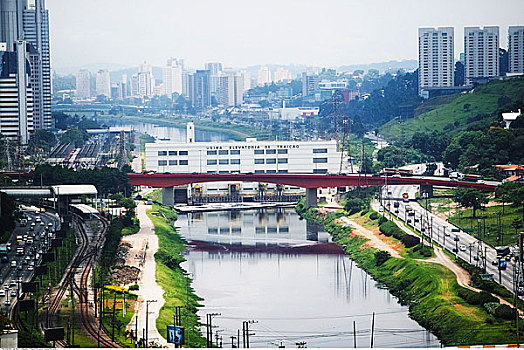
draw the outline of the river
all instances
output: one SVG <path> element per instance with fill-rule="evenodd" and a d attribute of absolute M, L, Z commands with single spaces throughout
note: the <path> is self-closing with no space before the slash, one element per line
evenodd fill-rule
<path fill-rule="evenodd" d="M 162 140 L 174 142 L 186 142 L 186 132 L 185 128 L 179 128 L 160 123 L 156 124 L 148 122 L 137 122 L 125 120 L 126 121 L 106 120 L 104 119 L 99 122 L 111 126 L 129 127 L 140 133 L 146 133 L 158 140 Z M 195 142 L 219 142 L 231 140 L 230 136 L 225 133 L 200 130 L 195 127 Z"/>
<path fill-rule="evenodd" d="M 242 330 L 243 321 L 255 321 L 249 324 L 250 335 L 249 342 L 251 347 L 275 347 L 281 344 L 287 347 L 297 347 L 296 343 L 305 342 L 307 347 L 353 347 L 355 340 L 352 327 L 356 327 L 356 343 L 358 347 L 371 347 L 372 316 L 375 312 L 373 346 L 378 347 L 434 347 L 440 344 L 435 337 L 408 317 L 408 308 L 399 304 L 398 300 L 378 284 L 342 252 L 341 248 L 331 242 L 327 233 L 301 220 L 292 208 L 271 209 L 230 212 L 214 212 L 181 214 L 176 224 L 191 246 L 186 252 L 186 262 L 182 265 L 194 277 L 193 287 L 198 295 L 204 298 L 203 306 L 198 312 L 204 323 L 207 313 L 220 313 L 212 319 L 225 348 L 231 346 L 231 336 L 237 336 L 238 329 Z"/>

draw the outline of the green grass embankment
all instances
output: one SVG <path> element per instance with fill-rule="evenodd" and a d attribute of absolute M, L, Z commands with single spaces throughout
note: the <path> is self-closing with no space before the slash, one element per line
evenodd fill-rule
<path fill-rule="evenodd" d="M 135 347 L 134 339 L 126 332 L 126 327 L 134 317 L 134 312 L 137 296 L 126 289 L 126 305 L 126 315 L 123 314 L 123 288 L 116 286 L 106 286 L 104 293 L 104 303 L 103 322 L 104 332 L 113 339 L 124 347 Z M 114 307 L 114 319 L 113 316 L 113 305 Z"/>
<path fill-rule="evenodd" d="M 186 247 L 186 242 L 177 232 L 172 223 L 177 217 L 175 211 L 158 205 L 153 205 L 153 209 L 147 213 L 148 217 L 152 220 L 159 240 L 159 249 L 155 255 L 156 267 L 156 279 L 158 283 L 165 291 L 164 296 L 165 302 L 160 311 L 156 324 L 157 328 L 162 335 L 166 337 L 166 326 L 173 323 L 173 317 L 177 306 L 182 306 L 181 310 L 182 318 L 182 325 L 185 329 L 186 346 L 191 347 L 205 347 L 206 341 L 197 328 L 200 324 L 197 314 L 197 307 L 201 306 L 199 303 L 202 299 L 197 296 L 191 286 L 192 279 L 187 276 L 185 270 L 179 266 L 185 259 L 182 254 Z"/>
<path fill-rule="evenodd" d="M 379 250 L 362 245 L 367 241 L 361 237 L 352 235 L 351 228 L 334 224 L 334 220 L 337 216 L 333 214 L 318 216 L 315 210 L 310 209 L 306 212 L 301 212 L 302 216 L 324 226 L 331 235 L 336 243 L 342 246 L 350 257 L 376 280 L 383 284 L 404 303 L 409 306 L 410 316 L 421 325 L 439 337 L 444 345 L 502 344 L 516 342 L 516 331 L 513 322 L 496 317 L 488 313 L 483 305 L 470 305 L 458 295 L 466 290 L 456 283 L 456 276 L 448 269 L 438 264 L 420 261 L 403 253 L 403 258 L 389 257 L 382 265 L 377 266 L 375 253 Z M 524 326 L 519 329 L 524 331 Z"/>
<path fill-rule="evenodd" d="M 476 87 L 473 92 L 456 95 L 452 98 L 438 98 L 437 104 L 430 100 L 426 102 L 429 106 L 428 111 L 404 122 L 400 123 L 395 119 L 383 125 L 380 131 L 381 135 L 387 139 L 393 141 L 400 141 L 408 139 L 416 132 L 447 131 L 452 137 L 468 127 L 480 123 L 485 123 L 487 120 L 495 122 L 496 118 L 489 115 L 497 111 L 499 107 L 499 98 L 505 96 L 509 97 L 512 101 L 516 101 L 524 97 L 524 78 L 518 77 L 509 80 L 501 81 L 493 81 L 487 84 Z M 420 107 L 421 111 L 425 110 Z"/>

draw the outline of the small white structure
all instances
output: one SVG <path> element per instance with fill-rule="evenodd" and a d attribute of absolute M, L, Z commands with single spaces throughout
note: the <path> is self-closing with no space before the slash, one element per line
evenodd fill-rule
<path fill-rule="evenodd" d="M 505 129 L 509 129 L 511 122 L 516 120 L 521 114 L 521 110 L 519 108 L 518 112 L 514 112 L 502 113 L 503 120 L 504 120 L 506 124 Z"/>

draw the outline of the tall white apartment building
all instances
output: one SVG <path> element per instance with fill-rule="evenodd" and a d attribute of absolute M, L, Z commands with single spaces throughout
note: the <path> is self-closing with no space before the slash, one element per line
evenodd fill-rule
<path fill-rule="evenodd" d="M 106 96 L 107 98 L 111 98 L 111 87 L 110 76 L 109 71 L 105 70 L 98 70 L 97 74 L 96 75 L 96 94 L 97 96 L 102 95 Z"/>
<path fill-rule="evenodd" d="M 218 78 L 218 85 L 215 94 L 217 101 L 220 105 L 227 106 L 240 106 L 243 102 L 243 91 L 244 86 L 242 76 L 232 73 L 223 73 L 215 77 Z"/>
<path fill-rule="evenodd" d="M 273 81 L 278 82 L 291 79 L 291 76 L 288 70 L 284 68 L 280 67 L 275 70 Z"/>
<path fill-rule="evenodd" d="M 243 71 L 240 71 L 240 76 L 242 77 L 243 83 L 243 90 L 246 91 L 250 89 L 251 89 L 251 76 L 249 72 L 245 70 L 241 70 Z"/>
<path fill-rule="evenodd" d="M 87 99 L 91 97 L 91 74 L 88 70 L 84 69 L 82 69 L 76 73 L 76 98 L 79 99 Z"/>
<path fill-rule="evenodd" d="M 424 88 L 445 88 L 454 86 L 454 27 L 440 27 L 438 28 L 418 28 L 419 68 L 419 94 L 422 95 Z"/>
<path fill-rule="evenodd" d="M 139 71 L 137 77 L 137 91 L 136 95 L 143 97 L 151 97 L 153 94 L 153 88 L 155 84 L 151 66 L 145 63 L 139 66 Z"/>
<path fill-rule="evenodd" d="M 524 73 L 524 26 L 509 26 L 508 31 L 508 43 L 509 65 L 509 73 Z"/>
<path fill-rule="evenodd" d="M 163 82 L 166 96 L 170 96 L 174 93 L 182 94 L 182 78 L 183 66 L 179 64 L 181 62 L 178 60 L 173 58 L 169 58 L 166 67 L 163 68 Z"/>
<path fill-rule="evenodd" d="M 272 79 L 271 78 L 271 72 L 267 66 L 262 66 L 258 71 L 257 84 L 262 86 L 266 84 L 267 83 L 271 83 Z"/>
<path fill-rule="evenodd" d="M 486 26 L 482 29 L 478 27 L 464 27 L 464 44 L 465 74 L 466 84 L 470 84 L 477 78 L 487 78 L 499 75 L 499 26 Z"/>

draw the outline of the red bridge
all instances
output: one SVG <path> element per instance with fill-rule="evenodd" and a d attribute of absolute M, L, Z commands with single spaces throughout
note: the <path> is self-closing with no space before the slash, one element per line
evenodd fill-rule
<path fill-rule="evenodd" d="M 433 177 L 421 177 L 415 176 L 407 177 L 375 176 L 362 174 L 344 175 L 292 174 L 202 174 L 198 173 L 186 174 L 179 173 L 169 174 L 138 174 L 130 173 L 128 176 L 130 185 L 142 185 L 162 188 L 196 183 L 213 182 L 255 182 L 270 183 L 294 186 L 305 188 L 318 188 L 352 186 L 399 185 L 410 185 L 457 187 L 466 187 L 475 188 L 486 191 L 494 191 L 499 182 L 473 182 L 452 180 L 447 178 Z"/>

